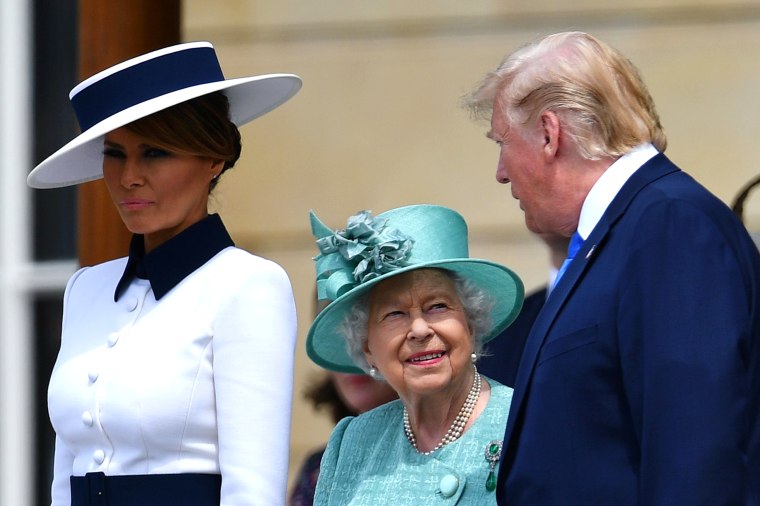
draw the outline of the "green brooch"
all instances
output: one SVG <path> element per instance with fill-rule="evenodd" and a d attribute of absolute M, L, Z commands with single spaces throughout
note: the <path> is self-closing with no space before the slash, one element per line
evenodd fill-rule
<path fill-rule="evenodd" d="M 500 459 L 502 448 L 502 440 L 493 440 L 486 447 L 485 454 L 485 458 L 489 465 L 490 469 L 485 486 L 487 491 L 491 492 L 496 489 L 496 477 L 494 471 L 496 465 Z"/>

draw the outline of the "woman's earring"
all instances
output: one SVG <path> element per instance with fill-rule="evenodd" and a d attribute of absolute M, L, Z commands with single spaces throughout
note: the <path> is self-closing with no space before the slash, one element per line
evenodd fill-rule
<path fill-rule="evenodd" d="M 370 366 L 369 373 L 370 376 L 374 379 L 378 378 L 377 377 L 377 370 L 374 366 Z"/>
<path fill-rule="evenodd" d="M 476 363 L 478 357 L 476 353 L 473 352 L 471 355 L 471 360 L 473 364 Z"/>

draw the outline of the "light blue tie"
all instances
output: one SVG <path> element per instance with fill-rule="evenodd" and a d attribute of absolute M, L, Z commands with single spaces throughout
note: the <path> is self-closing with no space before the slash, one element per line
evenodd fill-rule
<path fill-rule="evenodd" d="M 572 235 L 568 248 L 568 253 L 566 258 L 563 262 L 559 270 L 555 279 L 554 286 L 556 286 L 562 276 L 568 267 L 583 244 L 584 241 L 577 231 Z"/>

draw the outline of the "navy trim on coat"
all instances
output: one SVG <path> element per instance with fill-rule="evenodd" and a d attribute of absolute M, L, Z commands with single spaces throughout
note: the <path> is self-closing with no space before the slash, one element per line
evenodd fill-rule
<path fill-rule="evenodd" d="M 128 261 L 123 274 L 117 285 L 114 295 L 114 301 L 118 301 L 134 278 L 148 279 L 157 301 L 188 276 L 224 249 L 235 245 L 218 214 L 212 214 L 192 225 L 146 254 L 144 248 L 144 237 L 140 234 L 134 234 L 131 241 Z"/>

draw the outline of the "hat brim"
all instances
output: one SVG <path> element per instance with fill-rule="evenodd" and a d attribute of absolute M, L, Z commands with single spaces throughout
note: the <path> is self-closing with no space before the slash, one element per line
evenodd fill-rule
<path fill-rule="evenodd" d="M 230 101 L 230 120 L 239 126 L 267 113 L 284 103 L 300 90 L 302 82 L 298 76 L 291 74 L 267 74 L 258 76 L 225 80 L 189 87 L 156 97 L 123 110 L 94 125 L 76 137 L 42 162 L 29 174 L 27 181 L 30 187 L 42 189 L 70 186 L 102 178 L 103 138 L 105 134 L 139 119 L 194 98 L 218 91 L 223 91 Z"/>
<path fill-rule="evenodd" d="M 350 358 L 346 340 L 342 330 L 343 321 L 357 299 L 383 280 L 413 270 L 427 268 L 437 268 L 452 271 L 471 281 L 491 296 L 495 303 L 491 313 L 491 329 L 480 338 L 484 343 L 494 338 L 513 322 L 521 308 L 524 295 L 524 287 L 519 277 L 506 267 L 486 260 L 469 259 L 451 259 L 417 264 L 391 272 L 368 281 L 339 297 L 322 310 L 315 319 L 307 335 L 306 344 L 307 355 L 318 365 L 329 370 L 347 373 L 365 373 Z"/>

